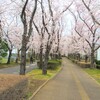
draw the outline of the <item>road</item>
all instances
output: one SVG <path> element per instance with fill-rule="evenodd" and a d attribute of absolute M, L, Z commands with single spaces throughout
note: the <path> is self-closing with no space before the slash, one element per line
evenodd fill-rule
<path fill-rule="evenodd" d="M 63 60 L 63 64 L 62 66 L 63 68 L 61 72 L 55 77 L 46 84 L 35 96 L 32 100 L 100 100 L 100 85 L 94 80 L 85 72 L 78 66 L 74 64 L 70 61 L 64 58 Z"/>
<path fill-rule="evenodd" d="M 19 74 L 20 68 L 20 66 L 15 66 L 17 67 L 12 67 L 1 69 L 0 70 L 0 74 Z M 36 62 L 30 65 L 27 65 L 26 68 L 26 73 L 29 72 L 34 69 L 38 67 L 37 66 Z"/>

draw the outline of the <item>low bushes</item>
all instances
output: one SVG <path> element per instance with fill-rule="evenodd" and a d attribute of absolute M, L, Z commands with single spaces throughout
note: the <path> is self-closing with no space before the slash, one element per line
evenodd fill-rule
<path fill-rule="evenodd" d="M 83 68 L 90 68 L 90 63 L 81 62 L 77 62 L 79 63 L 77 64 Z"/>
<path fill-rule="evenodd" d="M 26 94 L 28 86 L 28 80 L 25 76 L 15 75 L 6 75 L 0 74 L 0 100 L 23 100 L 23 99 Z"/>
<path fill-rule="evenodd" d="M 87 62 L 87 63 L 83 61 L 73 60 L 75 59 L 70 59 L 72 62 L 77 64 L 83 68 L 90 68 L 90 62 Z M 96 68 L 100 69 L 100 60 L 95 60 L 96 66 Z"/>
<path fill-rule="evenodd" d="M 96 68 L 100 69 L 100 60 L 95 60 L 96 66 Z"/>
<path fill-rule="evenodd" d="M 100 65 L 100 60 L 95 60 L 95 63 L 98 65 Z"/>
<path fill-rule="evenodd" d="M 100 65 L 96 65 L 96 68 L 100 69 Z"/>
<path fill-rule="evenodd" d="M 85 62 L 72 59 L 69 59 L 74 63 L 75 63 L 83 68 L 90 68 L 90 62 L 87 63 Z"/>
<path fill-rule="evenodd" d="M 35 91 L 43 84 L 45 84 L 43 83 L 55 76 L 61 69 L 60 65 L 59 68 L 58 66 L 56 70 L 51 70 L 49 69 L 47 73 L 47 75 L 43 75 L 41 69 L 35 69 L 28 73 L 27 74 L 29 81 L 29 87 L 28 92 L 26 96 L 26 99 L 24 100 L 30 100 L 27 98 L 30 98 Z M 41 99 L 41 98 L 40 97 L 40 99 Z"/>
<path fill-rule="evenodd" d="M 52 69 L 52 70 L 56 69 L 60 64 L 61 66 L 61 62 L 63 61 L 56 59 L 58 60 L 49 60 L 48 63 L 48 69 Z M 40 65 L 40 62 L 38 60 L 37 64 L 39 68 Z"/>
<path fill-rule="evenodd" d="M 48 69 L 56 69 L 60 64 L 61 66 L 61 60 L 49 60 L 48 63 Z"/>

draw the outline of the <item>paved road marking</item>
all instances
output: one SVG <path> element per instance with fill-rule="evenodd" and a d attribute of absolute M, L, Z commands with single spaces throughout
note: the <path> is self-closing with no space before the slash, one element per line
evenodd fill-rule
<path fill-rule="evenodd" d="M 88 96 L 81 83 L 74 72 L 73 71 L 71 67 L 70 70 L 71 68 L 71 72 L 73 76 L 77 86 L 82 99 L 83 100 L 90 100 Z"/>

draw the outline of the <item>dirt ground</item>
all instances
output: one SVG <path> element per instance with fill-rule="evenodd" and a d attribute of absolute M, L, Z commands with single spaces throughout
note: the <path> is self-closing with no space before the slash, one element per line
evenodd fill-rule
<path fill-rule="evenodd" d="M 29 82 L 28 93 L 27 93 L 25 98 L 24 99 L 24 100 L 28 100 L 29 96 L 30 98 L 34 92 L 47 80 L 41 80 L 33 79 L 29 78 Z"/>

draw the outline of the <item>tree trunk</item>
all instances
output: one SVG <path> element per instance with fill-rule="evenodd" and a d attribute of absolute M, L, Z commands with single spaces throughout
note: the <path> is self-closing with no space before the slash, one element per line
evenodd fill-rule
<path fill-rule="evenodd" d="M 7 64 L 10 64 L 11 61 L 12 51 L 13 50 L 9 49 L 9 53 L 8 57 Z"/>
<path fill-rule="evenodd" d="M 85 55 L 85 63 L 89 62 L 88 61 L 88 57 L 89 56 Z"/>
<path fill-rule="evenodd" d="M 26 44 L 27 46 L 26 36 L 23 36 L 22 44 L 21 53 L 21 57 L 20 70 L 20 75 L 25 75 L 25 73 L 26 67 L 25 69 L 26 65 Z"/>
<path fill-rule="evenodd" d="M 78 60 L 81 61 L 81 57 L 79 53 L 78 56 Z"/>
<path fill-rule="evenodd" d="M 35 56 L 36 60 L 39 60 L 39 53 L 36 53 Z"/>
<path fill-rule="evenodd" d="M 48 60 L 48 56 L 47 58 L 48 55 L 47 54 L 45 55 L 44 64 L 42 68 L 42 74 L 45 75 L 47 74 L 47 70 Z"/>
<path fill-rule="evenodd" d="M 45 52 L 44 62 L 42 70 L 42 74 L 45 75 L 47 74 L 47 69 L 49 57 L 49 50 L 50 50 L 48 46 L 47 45 L 46 54 Z"/>
<path fill-rule="evenodd" d="M 35 62 L 36 58 L 36 54 L 34 50 L 32 57 L 33 55 L 33 62 Z"/>
<path fill-rule="evenodd" d="M 42 69 L 43 65 L 43 50 L 42 45 L 41 43 L 40 50 L 40 55 L 39 53 L 40 61 L 39 68 Z"/>
<path fill-rule="evenodd" d="M 17 64 L 20 59 L 20 50 L 17 51 L 17 52 L 16 62 Z"/>
<path fill-rule="evenodd" d="M 95 56 L 94 58 L 94 52 L 91 52 L 91 68 L 92 68 L 96 67 L 94 65 Z"/>
<path fill-rule="evenodd" d="M 61 59 L 61 55 L 59 51 L 59 59 Z"/>
<path fill-rule="evenodd" d="M 94 65 L 95 59 L 95 52 L 94 47 L 95 49 L 94 38 L 96 36 L 93 36 L 93 39 L 91 51 L 91 68 L 95 68 L 95 63 Z"/>

